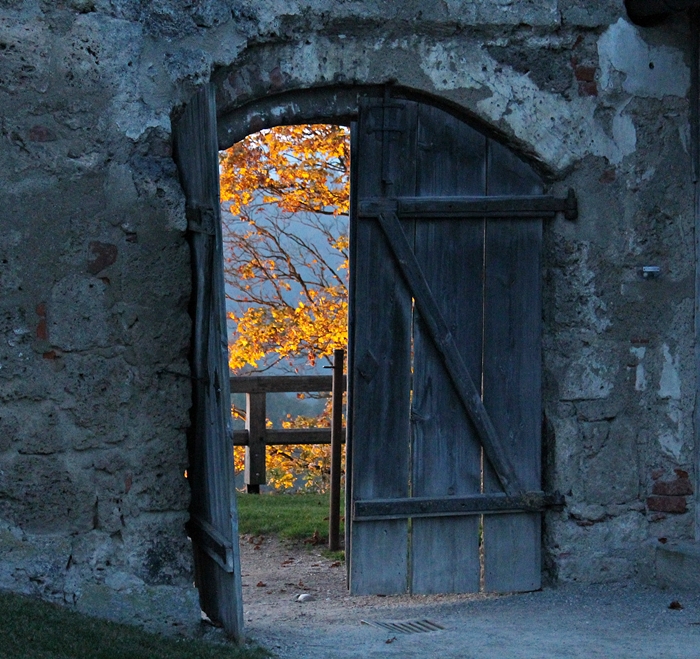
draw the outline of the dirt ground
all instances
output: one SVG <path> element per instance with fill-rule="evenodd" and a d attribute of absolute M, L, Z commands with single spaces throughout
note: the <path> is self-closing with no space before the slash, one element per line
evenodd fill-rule
<path fill-rule="evenodd" d="M 322 557 L 320 548 L 286 545 L 275 538 L 242 537 L 241 554 L 246 634 L 282 659 L 349 659 L 394 657 L 430 659 L 434 657 L 468 659 L 700 659 L 700 593 L 664 591 L 631 585 L 562 586 L 528 594 L 498 596 L 488 595 L 410 596 L 349 596 L 345 586 L 345 565 Z M 445 629 L 423 633 L 392 632 L 362 622 L 408 621 L 424 619 L 437 623 Z M 298 596 L 305 593 L 311 596 L 306 602 L 297 601 Z M 668 608 L 675 601 L 683 608 Z"/>

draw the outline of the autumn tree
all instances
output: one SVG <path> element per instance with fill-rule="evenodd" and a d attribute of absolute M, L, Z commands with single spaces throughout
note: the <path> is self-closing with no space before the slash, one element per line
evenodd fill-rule
<path fill-rule="evenodd" d="M 234 307 L 228 314 L 235 328 L 229 346 L 229 364 L 234 373 L 249 370 L 263 371 L 282 364 L 295 371 L 305 364 L 314 366 L 320 358 L 328 358 L 334 349 L 347 346 L 347 296 L 348 250 L 347 223 L 349 200 L 349 134 L 347 128 L 331 125 L 303 125 L 276 128 L 253 134 L 220 155 L 221 191 L 224 213 L 225 276 L 228 296 Z M 328 447 L 300 446 L 268 449 L 268 468 L 271 483 L 282 489 L 292 486 L 296 476 L 302 473 L 309 487 L 323 490 L 328 466 Z M 328 411 L 319 417 L 291 417 L 283 424 L 287 427 L 328 426 Z"/>
<path fill-rule="evenodd" d="M 252 134 L 221 155 L 221 197 L 231 214 L 224 218 L 225 242 L 225 278 L 236 308 L 230 315 L 236 327 L 230 349 L 230 367 L 236 371 L 245 367 L 268 368 L 281 360 L 290 359 L 295 363 L 300 355 L 311 365 L 347 344 L 347 278 L 348 256 L 347 221 L 349 198 L 349 140 L 347 128 L 331 125 L 304 125 L 277 128 Z"/>

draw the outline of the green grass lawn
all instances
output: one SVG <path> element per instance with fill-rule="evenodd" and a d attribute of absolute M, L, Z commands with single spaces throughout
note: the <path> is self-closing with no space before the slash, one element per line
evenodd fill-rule
<path fill-rule="evenodd" d="M 209 643 L 197 640 L 177 640 L 146 632 L 134 627 L 98 620 L 61 607 L 28 597 L 0 591 L 0 659 L 262 659 L 270 656 L 265 650 L 258 648 L 238 648 L 232 644 L 228 645 Z"/>
<path fill-rule="evenodd" d="M 239 533 L 251 535 L 275 535 L 281 538 L 298 541 L 312 539 L 315 531 L 323 540 L 328 538 L 329 494 L 241 494 L 237 495 L 239 518 Z M 344 503 L 341 499 L 341 517 L 344 515 Z M 341 518 L 340 531 L 342 539 L 344 526 Z"/>

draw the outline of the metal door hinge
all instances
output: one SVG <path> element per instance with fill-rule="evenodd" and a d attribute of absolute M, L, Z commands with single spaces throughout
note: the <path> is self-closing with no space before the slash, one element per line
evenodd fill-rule
<path fill-rule="evenodd" d="M 363 217 L 377 217 L 384 213 L 396 213 L 401 219 L 428 218 L 432 220 L 481 218 L 498 219 L 553 219 L 559 212 L 570 222 L 578 217 L 577 197 L 571 188 L 566 197 L 555 197 L 548 195 L 512 196 L 430 197 L 366 198 L 358 204 L 358 216 Z"/>
<path fill-rule="evenodd" d="M 565 498 L 558 492 L 548 493 L 533 491 L 510 496 L 502 493 L 478 493 L 461 496 L 423 497 L 363 500 L 356 500 L 353 504 L 353 521 L 372 521 L 394 519 L 437 517 L 455 517 L 460 516 L 542 512 L 546 510 L 561 510 L 565 504 Z"/>
<path fill-rule="evenodd" d="M 186 209 L 186 214 L 188 230 L 213 236 L 217 234 L 215 230 L 217 218 L 215 208 L 188 206 Z"/>

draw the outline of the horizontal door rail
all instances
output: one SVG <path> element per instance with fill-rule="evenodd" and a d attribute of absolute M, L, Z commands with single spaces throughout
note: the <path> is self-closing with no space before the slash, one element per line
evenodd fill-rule
<path fill-rule="evenodd" d="M 232 574 L 234 570 L 233 549 L 232 544 L 210 523 L 193 513 L 185 526 L 189 537 L 195 543 L 222 567 L 227 572 Z"/>
<path fill-rule="evenodd" d="M 304 428 L 302 429 L 266 429 L 265 442 L 266 446 L 275 445 L 324 445 L 331 444 L 331 429 L 325 428 Z M 249 430 L 236 430 L 233 434 L 233 446 L 249 446 Z M 341 443 L 345 443 L 345 438 L 341 436 Z"/>
<path fill-rule="evenodd" d="M 332 376 L 302 376 L 292 375 L 290 376 L 235 376 L 230 378 L 230 390 L 231 394 L 240 393 L 284 393 L 307 392 L 332 392 Z"/>
<path fill-rule="evenodd" d="M 547 195 L 519 196 L 437 197 L 407 197 L 370 199 L 360 202 L 358 214 L 362 217 L 375 217 L 387 213 L 395 213 L 401 218 L 460 219 L 506 218 L 511 219 L 552 218 L 558 213 L 563 213 L 566 219 L 575 220 L 578 215 L 577 198 L 571 188 L 566 197 L 561 198 Z"/>
<path fill-rule="evenodd" d="M 353 520 L 358 522 L 421 517 L 434 517 L 457 516 L 522 512 L 538 512 L 550 508 L 564 505 L 564 497 L 557 492 L 550 494 L 538 491 L 512 496 L 498 493 L 478 494 L 456 497 L 426 497 L 362 500 L 354 501 Z"/>

